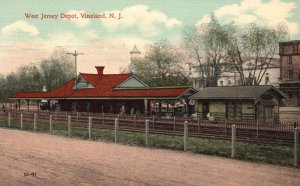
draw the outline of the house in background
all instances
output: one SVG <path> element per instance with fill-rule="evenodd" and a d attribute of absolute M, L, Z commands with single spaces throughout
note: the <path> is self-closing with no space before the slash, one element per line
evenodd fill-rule
<path fill-rule="evenodd" d="M 207 119 L 207 113 L 213 113 L 215 120 L 226 121 L 258 121 L 274 123 L 272 122 L 278 122 L 279 118 L 279 107 L 280 101 L 287 96 L 279 90 L 273 86 L 269 85 L 264 85 L 262 86 L 234 86 L 212 87 L 208 87 L 191 96 L 190 99 L 195 99 L 195 110 L 202 119 Z"/>
<path fill-rule="evenodd" d="M 282 121 L 287 121 L 291 122 L 300 121 L 300 40 L 293 40 L 295 41 L 279 42 L 280 66 L 280 90 L 281 90 L 288 95 L 288 99 L 283 101 L 280 108 L 280 117 Z"/>
<path fill-rule="evenodd" d="M 280 89 L 286 93 L 288 95 L 289 99 L 283 102 L 282 106 L 287 107 L 300 107 L 300 40 L 297 40 L 293 41 L 283 42 L 279 43 L 280 63 Z"/>
<path fill-rule="evenodd" d="M 255 73 L 256 75 L 260 73 L 260 69 L 266 69 L 266 71 L 262 78 L 260 85 L 272 85 L 276 87 L 279 87 L 280 69 L 280 62 L 279 58 L 272 58 L 268 66 L 266 65 L 268 64 L 259 64 Z M 225 64 L 221 66 L 222 70 L 221 69 L 222 72 L 218 80 L 218 86 L 234 86 L 241 85 L 240 76 L 236 69 L 234 65 L 229 64 Z M 251 72 L 251 66 L 254 63 L 246 63 L 248 64 L 243 67 L 245 77 L 251 78 L 251 74 L 249 74 L 250 71 L 253 76 L 254 72 L 255 71 Z"/>
<path fill-rule="evenodd" d="M 261 73 L 263 73 L 265 68 L 267 70 L 264 74 L 260 83 L 260 85 L 272 85 L 276 87 L 279 87 L 280 72 L 280 62 L 279 58 L 272 58 L 269 64 L 263 64 L 260 62 L 261 64 L 258 64 L 256 72 L 252 71 L 251 70 L 252 66 L 254 62 L 247 62 L 244 66 L 243 71 L 244 69 L 244 76 L 248 79 L 249 83 L 245 85 L 251 85 L 250 81 L 253 76 L 255 72 L 256 76 L 260 73 L 260 69 L 263 69 Z M 242 85 L 241 83 L 240 76 L 236 68 L 233 64 L 226 63 L 222 63 L 218 65 L 221 70 L 221 73 L 217 81 L 217 86 L 237 86 Z M 197 65 L 191 65 L 189 71 L 189 76 L 193 84 L 193 88 L 200 90 L 207 86 L 209 79 L 205 77 L 207 76 L 202 76 Z"/>

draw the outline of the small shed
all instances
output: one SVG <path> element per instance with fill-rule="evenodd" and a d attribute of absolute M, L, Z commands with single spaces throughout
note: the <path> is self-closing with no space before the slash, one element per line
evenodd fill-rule
<path fill-rule="evenodd" d="M 215 120 L 226 121 L 256 121 L 269 122 L 273 123 L 279 120 L 279 105 L 281 100 L 288 98 L 285 94 L 278 89 L 273 86 L 269 85 L 263 85 L 261 86 L 240 86 L 208 87 L 191 96 L 190 99 L 195 99 L 195 110 L 202 119 L 208 119 L 207 117 L 208 113 L 212 113 Z"/>

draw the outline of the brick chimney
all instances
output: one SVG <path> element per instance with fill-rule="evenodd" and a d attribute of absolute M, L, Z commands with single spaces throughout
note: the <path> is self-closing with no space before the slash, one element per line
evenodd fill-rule
<path fill-rule="evenodd" d="M 103 76 L 103 72 L 105 67 L 103 66 L 95 66 L 95 67 L 97 70 L 98 75 L 101 77 Z"/>

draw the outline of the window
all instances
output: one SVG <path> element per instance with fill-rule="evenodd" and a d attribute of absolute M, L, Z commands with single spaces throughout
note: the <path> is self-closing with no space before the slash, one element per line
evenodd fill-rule
<path fill-rule="evenodd" d="M 291 69 L 289 70 L 288 71 L 288 79 L 290 82 L 293 78 L 293 70 Z"/>
<path fill-rule="evenodd" d="M 196 80 L 195 81 L 195 86 L 197 89 L 200 85 L 200 81 Z"/>
<path fill-rule="evenodd" d="M 291 92 L 287 92 L 288 98 L 292 98 L 293 97 L 293 93 Z"/>
<path fill-rule="evenodd" d="M 73 89 L 79 89 L 88 88 L 92 88 L 94 87 L 85 80 L 85 79 L 80 76 L 79 75 L 76 81 L 76 85 L 73 86 Z"/>
<path fill-rule="evenodd" d="M 292 64 L 292 56 L 289 56 L 288 59 L 288 64 Z"/>
<path fill-rule="evenodd" d="M 266 107 L 266 119 L 272 119 L 273 117 L 273 108 L 271 107 Z"/>
<path fill-rule="evenodd" d="M 230 101 L 226 103 L 226 118 L 231 121 L 240 121 L 242 118 L 242 104 L 243 103 L 234 101 Z"/>
<path fill-rule="evenodd" d="M 265 83 L 266 85 L 269 84 L 269 76 L 266 76 L 265 79 Z"/>
<path fill-rule="evenodd" d="M 223 86 L 223 81 L 220 81 L 220 86 Z"/>
<path fill-rule="evenodd" d="M 231 85 L 231 80 L 228 80 L 228 85 Z"/>

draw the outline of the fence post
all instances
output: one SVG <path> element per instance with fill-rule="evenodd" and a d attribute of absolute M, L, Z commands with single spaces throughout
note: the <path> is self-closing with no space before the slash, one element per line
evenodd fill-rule
<path fill-rule="evenodd" d="M 102 112 L 102 124 L 104 127 L 104 116 L 105 118 L 104 112 Z"/>
<path fill-rule="evenodd" d="M 299 128 L 295 128 L 294 133 L 294 166 L 299 166 Z"/>
<path fill-rule="evenodd" d="M 136 126 L 136 115 L 134 115 L 134 129 Z"/>
<path fill-rule="evenodd" d="M 257 118 L 257 127 L 256 136 L 256 140 L 258 140 L 259 130 L 259 122 Z"/>
<path fill-rule="evenodd" d="M 70 137 L 72 135 L 71 130 L 71 115 L 69 115 L 68 118 L 68 136 Z"/>
<path fill-rule="evenodd" d="M 8 116 L 8 127 L 12 126 L 11 125 L 11 113 L 9 111 Z"/>
<path fill-rule="evenodd" d="M 227 136 L 227 119 L 225 119 L 224 128 L 225 136 Z"/>
<path fill-rule="evenodd" d="M 115 141 L 116 143 L 119 142 L 119 132 L 118 134 L 119 130 L 119 119 L 117 118 L 115 118 Z"/>
<path fill-rule="evenodd" d="M 173 126 L 175 132 L 176 128 L 176 116 L 174 116 L 173 122 L 174 128 Z"/>
<path fill-rule="evenodd" d="M 50 133 L 54 132 L 53 131 L 52 117 L 52 115 L 50 115 L 49 126 L 50 124 Z M 56 114 L 56 113 L 55 112 L 55 114 Z"/>
<path fill-rule="evenodd" d="M 21 111 L 20 116 L 20 129 L 23 129 L 23 113 Z"/>
<path fill-rule="evenodd" d="M 34 132 L 36 132 L 37 126 L 37 114 L 35 112 L 34 117 Z"/>
<path fill-rule="evenodd" d="M 89 138 L 91 138 L 92 134 L 91 136 L 92 130 L 92 117 L 89 117 Z"/>
<path fill-rule="evenodd" d="M 147 119 L 145 123 L 145 142 L 146 146 L 149 146 L 149 120 Z"/>
<path fill-rule="evenodd" d="M 185 121 L 184 124 L 184 151 L 187 151 L 188 147 L 188 121 Z"/>
<path fill-rule="evenodd" d="M 199 133 L 200 129 L 200 119 L 197 113 L 197 130 Z"/>
<path fill-rule="evenodd" d="M 233 124 L 232 127 L 232 137 L 231 152 L 231 157 L 234 158 L 235 158 L 236 154 L 236 125 Z"/>

